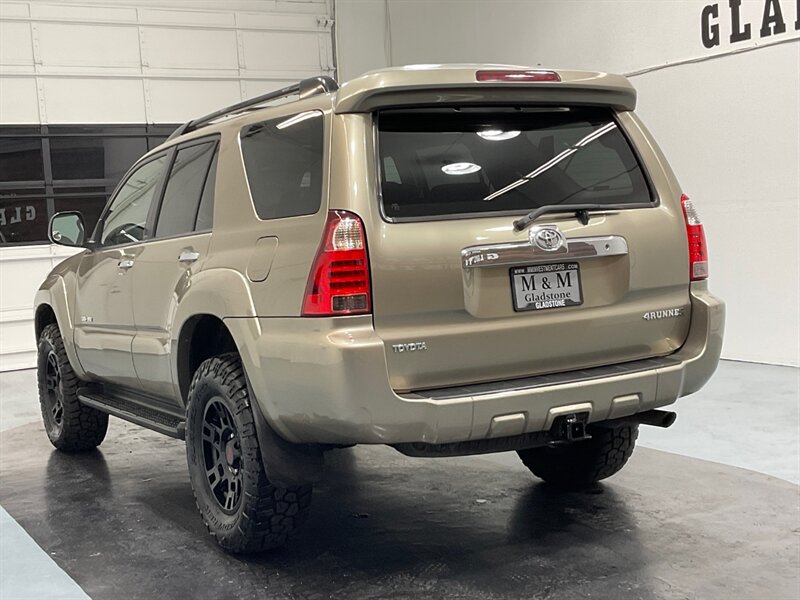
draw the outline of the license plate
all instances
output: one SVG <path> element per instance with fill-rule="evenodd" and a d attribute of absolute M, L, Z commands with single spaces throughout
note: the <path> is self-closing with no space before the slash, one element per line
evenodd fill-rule
<path fill-rule="evenodd" d="M 574 262 L 511 267 L 510 274 L 514 311 L 542 310 L 547 309 L 581 305 L 583 301 L 579 264 Z"/>

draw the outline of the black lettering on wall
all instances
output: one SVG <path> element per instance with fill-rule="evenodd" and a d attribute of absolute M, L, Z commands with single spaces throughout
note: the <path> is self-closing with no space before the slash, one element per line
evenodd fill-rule
<path fill-rule="evenodd" d="M 707 48 L 711 48 L 719 45 L 720 41 L 719 28 L 719 24 L 715 22 L 711 22 L 712 19 L 717 19 L 719 15 L 718 8 L 718 4 L 704 6 L 701 16 L 701 33 L 703 45 Z"/>
<path fill-rule="evenodd" d="M 782 12 L 779 0 L 766 0 L 764 10 L 760 32 L 761 37 L 767 37 L 773 34 L 780 34 L 786 32 L 786 26 L 782 16 Z"/>
<path fill-rule="evenodd" d="M 729 6 L 731 14 L 731 29 L 730 42 L 733 43 L 747 40 L 751 38 L 751 25 L 747 22 L 742 29 L 740 10 L 742 0 L 729 0 Z"/>
<path fill-rule="evenodd" d="M 795 30 L 800 30 L 800 0 L 796 0 L 796 13 Z"/>

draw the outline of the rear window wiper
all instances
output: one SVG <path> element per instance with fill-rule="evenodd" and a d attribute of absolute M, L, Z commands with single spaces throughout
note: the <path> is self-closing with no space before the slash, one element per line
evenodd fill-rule
<path fill-rule="evenodd" d="M 541 206 L 535 209 L 519 219 L 515 220 L 513 224 L 515 230 L 519 232 L 523 230 L 540 216 L 549 213 L 574 213 L 581 221 L 585 226 L 588 222 L 588 215 L 589 211 L 611 211 L 637 207 L 637 204 L 583 204 L 563 205 L 557 204 Z"/>

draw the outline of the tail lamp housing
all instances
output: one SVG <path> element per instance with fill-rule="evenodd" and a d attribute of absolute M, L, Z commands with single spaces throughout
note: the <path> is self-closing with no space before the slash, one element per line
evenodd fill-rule
<path fill-rule="evenodd" d="M 321 242 L 311 269 L 307 283 L 302 312 L 303 316 L 330 316 L 364 314 L 372 312 L 370 275 L 365 233 L 363 223 L 357 215 L 344 210 L 330 210 L 328 214 Z"/>
<path fill-rule="evenodd" d="M 680 200 L 685 221 L 688 245 L 689 257 L 689 273 L 691 281 L 707 280 L 709 274 L 708 261 L 708 253 L 706 239 L 702 222 L 691 200 L 684 193 Z"/>

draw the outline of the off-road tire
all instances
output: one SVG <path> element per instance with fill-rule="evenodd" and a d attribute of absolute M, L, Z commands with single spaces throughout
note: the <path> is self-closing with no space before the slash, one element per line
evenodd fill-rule
<path fill-rule="evenodd" d="M 231 553 L 253 553 L 280 547 L 304 521 L 310 509 L 312 489 L 310 485 L 282 488 L 271 483 L 263 466 L 246 379 L 238 355 L 231 353 L 211 358 L 203 362 L 194 374 L 188 394 L 186 437 L 187 458 L 190 478 L 197 506 L 208 530 L 222 548 Z M 238 440 L 230 454 L 235 457 L 233 465 L 228 461 L 228 449 L 222 457 L 213 448 L 222 426 L 205 420 L 225 413 L 222 407 L 228 411 L 223 420 L 231 426 L 230 441 Z M 217 495 L 224 489 L 226 505 L 231 489 L 240 489 L 239 500 L 226 511 Z M 230 470 L 218 476 L 213 486 L 208 472 Z M 239 484 L 221 483 L 225 477 L 239 477 Z M 207 470 L 207 461 L 214 464 Z"/>
<path fill-rule="evenodd" d="M 39 338 L 37 364 L 38 390 L 41 410 L 46 432 L 51 443 L 58 449 L 65 452 L 77 452 L 90 450 L 101 444 L 105 437 L 108 425 L 108 415 L 95 409 L 81 404 L 77 395 L 79 381 L 68 360 L 61 335 L 57 324 L 50 324 L 43 329 Z"/>
<path fill-rule="evenodd" d="M 539 447 L 517 451 L 521 460 L 534 475 L 553 485 L 566 489 L 582 489 L 613 475 L 623 468 L 632 454 L 638 434 L 638 424 L 622 424 L 615 427 L 588 427 L 591 439 L 563 445 Z"/>

